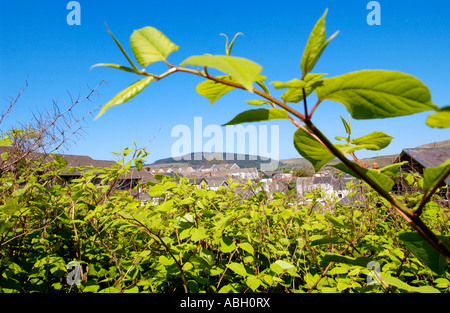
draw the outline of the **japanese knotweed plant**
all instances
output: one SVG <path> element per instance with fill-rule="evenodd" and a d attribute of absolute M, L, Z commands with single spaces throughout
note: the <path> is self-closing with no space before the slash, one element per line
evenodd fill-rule
<path fill-rule="evenodd" d="M 235 89 L 242 89 L 260 98 L 247 101 L 249 104 L 268 107 L 248 110 L 239 114 L 225 125 L 283 119 L 291 121 L 298 128 L 293 135 L 293 143 L 300 155 L 310 161 L 316 172 L 335 157 L 342 161 L 334 167 L 363 181 L 383 197 L 388 204 L 414 228 L 417 232 L 403 234 L 400 238 L 414 254 L 428 265 L 435 263 L 447 265 L 450 255 L 448 237 L 435 235 L 420 217 L 426 204 L 450 173 L 450 158 L 437 167 L 424 169 L 423 194 L 420 200 L 412 206 L 404 204 L 390 192 L 394 184 L 392 177 L 401 164 L 394 164 L 377 170 L 366 168 L 355 155 L 355 151 L 363 149 L 378 150 L 385 148 L 393 138 L 379 130 L 358 138 L 351 138 L 351 130 L 350 121 L 342 120 L 346 129 L 347 137 L 335 137 L 344 144 L 334 144 L 313 123 L 314 113 L 319 105 L 326 100 L 342 103 L 354 119 L 380 119 L 404 116 L 426 111 L 432 111 L 426 122 L 429 127 L 450 128 L 450 107 L 441 108 L 432 102 L 430 92 L 426 85 L 415 77 L 398 71 L 376 70 L 363 70 L 327 78 L 326 74 L 313 72 L 314 67 L 326 47 L 338 32 L 327 39 L 325 24 L 326 10 L 314 27 L 309 37 L 300 62 L 301 76 L 285 82 L 276 81 L 272 82 L 273 88 L 286 90 L 279 99 L 272 96 L 266 82 L 267 77 L 262 75 L 262 66 L 248 59 L 230 55 L 236 37 L 229 43 L 227 38 L 225 55 L 213 55 L 209 54 L 190 56 L 178 65 L 169 64 L 168 56 L 180 48 L 154 27 L 145 27 L 134 31 L 130 38 L 131 49 L 139 65 L 145 67 L 140 69 L 135 65 L 119 42 L 109 30 L 108 31 L 132 67 L 103 63 L 92 66 L 105 66 L 119 69 L 139 75 L 143 77 L 120 92 L 104 105 L 97 117 L 101 116 L 110 108 L 128 101 L 152 83 L 179 72 L 200 76 L 206 79 L 196 87 L 197 92 L 207 98 L 212 104 L 225 94 Z M 160 60 L 167 64 L 168 70 L 160 75 L 149 73 L 145 68 Z M 311 107 L 307 104 L 307 98 L 313 91 L 317 95 L 318 101 Z M 223 76 L 214 76 L 209 73 L 209 67 L 222 72 Z"/>

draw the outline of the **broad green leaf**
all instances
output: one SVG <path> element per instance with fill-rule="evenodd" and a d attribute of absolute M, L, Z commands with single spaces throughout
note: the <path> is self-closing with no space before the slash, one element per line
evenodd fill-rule
<path fill-rule="evenodd" d="M 124 103 L 128 101 L 138 94 L 154 80 L 154 78 L 150 76 L 142 79 L 132 84 L 120 92 L 115 96 L 107 103 L 103 106 L 101 110 L 95 119 L 98 119 L 102 115 L 110 108 Z"/>
<path fill-rule="evenodd" d="M 443 128 L 447 128 L 450 127 L 450 106 L 445 106 L 447 107 L 442 108 L 437 112 L 429 115 L 426 121 L 426 124 L 431 127 Z"/>
<path fill-rule="evenodd" d="M 251 244 L 247 242 L 242 242 L 244 243 L 240 243 L 239 242 L 238 247 L 251 254 L 252 255 L 254 255 L 254 250 Z"/>
<path fill-rule="evenodd" d="M 426 266 L 429 268 L 439 276 L 441 276 L 445 271 L 447 267 L 447 263 L 446 258 L 442 255 L 435 249 L 423 238 L 418 233 L 414 232 L 406 232 L 398 235 L 398 237 L 403 244 L 407 247 L 410 252 Z M 450 236 L 438 236 L 438 238 L 448 245 L 450 244 Z"/>
<path fill-rule="evenodd" d="M 59 155 L 55 155 L 55 163 L 59 169 L 61 169 L 67 166 L 68 164 L 68 162 L 63 156 Z"/>
<path fill-rule="evenodd" d="M 384 118 L 408 115 L 425 111 L 439 109 L 436 105 L 432 103 L 430 92 L 426 85 L 413 76 L 403 73 L 394 71 L 374 70 L 365 70 L 354 72 L 331 78 L 326 78 L 322 80 L 323 84 L 314 89 L 320 101 L 327 100 L 332 100 L 342 103 L 347 109 L 354 119 L 367 119 Z"/>
<path fill-rule="evenodd" d="M 190 65 L 195 66 L 200 66 L 214 68 L 231 76 L 236 81 L 244 86 L 248 91 L 253 92 L 253 82 L 258 81 L 262 68 L 259 64 L 244 58 L 224 55 L 212 55 L 206 54 L 202 56 L 192 56 L 183 61 L 180 66 Z"/>
<path fill-rule="evenodd" d="M 274 264 L 278 264 L 283 270 L 295 270 L 295 266 L 288 262 L 282 260 L 278 260 L 274 262 L 276 263 Z"/>
<path fill-rule="evenodd" d="M 360 257 L 354 258 L 346 256 L 333 253 L 326 253 L 322 258 L 320 262 L 321 266 L 326 266 L 331 262 L 347 264 L 352 265 L 360 266 L 365 268 L 367 265 L 371 260 L 369 257 Z"/>
<path fill-rule="evenodd" d="M 142 159 L 138 158 L 140 159 L 134 159 L 136 169 L 139 171 L 141 171 L 143 167 L 144 163 Z"/>
<path fill-rule="evenodd" d="M 391 164 L 384 167 L 379 170 L 380 173 L 391 177 L 399 177 L 400 174 L 399 169 L 401 166 L 409 162 L 407 161 L 403 161 L 403 162 Z"/>
<path fill-rule="evenodd" d="M 363 172 L 386 191 L 389 192 L 392 188 L 394 185 L 394 181 L 387 176 L 379 173 L 375 170 L 370 169 L 366 169 L 362 167 L 356 163 L 353 162 L 354 166 L 359 168 Z M 331 166 L 336 168 L 343 172 L 360 179 L 359 175 L 357 174 L 353 171 L 347 168 L 343 163 L 340 163 L 335 165 L 331 165 Z"/>
<path fill-rule="evenodd" d="M 239 114 L 234 118 L 230 121 L 222 126 L 239 124 L 241 123 L 256 122 L 272 120 L 277 119 L 289 119 L 287 112 L 285 110 L 276 108 L 272 108 L 268 109 L 255 109 L 246 111 Z"/>
<path fill-rule="evenodd" d="M 356 145 L 363 146 L 364 146 L 365 149 L 370 150 L 377 151 L 375 150 L 380 150 L 388 146 L 394 137 L 392 137 L 380 131 L 375 131 L 371 133 L 362 137 L 356 138 L 351 140 L 351 143 Z"/>
<path fill-rule="evenodd" d="M 246 285 L 253 291 L 255 291 L 261 284 L 262 283 L 260 279 L 257 278 L 257 276 L 251 275 L 249 275 L 246 280 Z"/>
<path fill-rule="evenodd" d="M 192 232 L 191 239 L 192 241 L 196 242 L 208 237 L 208 235 L 206 233 L 206 229 L 203 227 L 198 227 L 200 228 L 196 229 Z"/>
<path fill-rule="evenodd" d="M 325 238 L 314 240 L 310 243 L 311 247 L 318 245 L 337 244 L 346 242 L 341 238 L 339 237 L 328 237 L 326 238 Z"/>
<path fill-rule="evenodd" d="M 164 60 L 173 52 L 179 49 L 179 47 L 169 40 L 163 33 L 156 29 L 152 27 L 144 27 L 133 32 L 130 38 L 130 42 L 132 50 L 139 64 L 145 67 L 155 62 Z"/>
<path fill-rule="evenodd" d="M 334 159 L 335 157 L 327 148 L 320 143 L 311 135 L 301 128 L 298 128 L 294 135 L 294 145 L 299 154 L 310 162 L 311 162 L 316 172 L 317 172 L 326 164 L 330 161 Z"/>
<path fill-rule="evenodd" d="M 243 264 L 241 263 L 232 262 L 232 263 L 225 265 L 229 268 L 234 272 L 239 275 L 244 277 L 247 276 L 247 272 Z"/>
<path fill-rule="evenodd" d="M 365 145 L 359 145 L 341 144 L 335 144 L 335 147 L 339 149 L 344 155 L 347 154 L 363 149 L 367 148 L 366 147 Z"/>
<path fill-rule="evenodd" d="M 325 48 L 332 39 L 336 36 L 338 32 L 334 33 L 327 41 L 325 41 L 326 37 L 325 18 L 328 10 L 327 8 L 324 13 L 320 19 L 316 23 L 310 35 L 303 54 L 300 65 L 303 75 L 303 77 L 311 71 L 320 57 Z"/>
<path fill-rule="evenodd" d="M 435 289 L 434 287 L 428 286 L 421 286 L 419 287 L 411 286 L 397 278 L 381 272 L 380 275 L 384 282 L 388 284 L 389 286 L 393 286 L 406 291 L 408 292 L 429 293 L 440 293 L 439 290 Z"/>
<path fill-rule="evenodd" d="M 305 87 L 304 85 L 305 94 L 307 98 L 316 88 L 322 84 L 322 77 L 327 74 L 315 74 L 311 73 L 304 76 Z M 291 87 L 285 92 L 281 95 L 281 99 L 286 103 L 290 102 L 291 103 L 297 103 L 303 100 L 303 87 L 301 88 L 295 87 Z"/>
<path fill-rule="evenodd" d="M 443 180 L 450 175 L 450 158 L 447 159 L 447 160 L 442 163 L 437 167 L 429 168 L 425 168 L 423 172 L 424 179 L 423 188 L 424 192 L 428 192 L 429 190 L 433 188 L 433 186 L 441 180 Z"/>
<path fill-rule="evenodd" d="M 236 245 L 233 241 L 233 240 L 228 237 L 221 237 L 219 240 L 219 248 L 221 252 L 226 253 L 230 253 L 232 252 L 236 249 Z"/>
<path fill-rule="evenodd" d="M 7 135 L 7 136 L 3 137 L 5 138 L 0 139 L 0 147 L 4 146 L 8 146 L 14 143 L 14 140 L 12 139 Z"/>
<path fill-rule="evenodd" d="M 351 229 L 354 228 L 350 225 L 341 221 L 338 219 L 334 217 L 329 214 L 327 214 L 326 213 L 325 218 L 330 222 L 336 227 L 344 229 Z"/>
<path fill-rule="evenodd" d="M 227 93 L 235 89 L 235 87 L 230 86 L 223 84 L 217 82 L 212 80 L 207 80 L 202 82 L 197 85 L 196 90 L 199 94 L 205 97 L 210 101 L 211 105 L 221 97 Z M 224 79 L 222 80 L 232 81 L 232 78 L 229 76 L 218 76 L 217 78 Z"/>

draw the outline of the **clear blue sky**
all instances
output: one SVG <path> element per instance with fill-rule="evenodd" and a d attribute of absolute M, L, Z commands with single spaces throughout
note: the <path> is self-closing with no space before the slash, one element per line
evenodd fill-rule
<path fill-rule="evenodd" d="M 7 105 L 9 96 L 13 96 L 28 82 L 29 86 L 12 115 L 5 123 L 26 122 L 29 118 L 29 109 L 50 106 L 53 100 L 63 104 L 70 101 L 67 93 L 87 95 L 87 86 L 94 87 L 103 79 L 109 83 L 98 90 L 100 95 L 93 98 L 91 105 L 104 104 L 114 95 L 140 77 L 133 74 L 107 68 L 88 69 L 98 62 L 128 64 L 105 29 L 105 22 L 131 55 L 129 38 L 134 29 L 149 26 L 157 27 L 181 48 L 168 58 L 171 63 L 178 64 L 189 56 L 206 53 L 224 54 L 224 33 L 231 37 L 239 31 L 246 36 L 237 38 L 232 54 L 248 58 L 263 66 L 267 81 L 285 81 L 301 76 L 299 64 L 307 38 L 314 24 L 327 7 L 327 36 L 339 30 L 339 34 L 326 49 L 314 71 L 334 76 L 361 69 L 382 69 L 403 71 L 419 78 L 431 89 L 433 102 L 440 106 L 450 105 L 450 25 L 449 20 L 450 4 L 447 0 L 413 1 L 381 1 L 381 25 L 368 26 L 366 0 L 270 1 L 227 1 L 222 4 L 218 1 L 105 1 L 81 0 L 81 25 L 69 26 L 66 21 L 68 1 L 16 1 L 0 1 L 0 106 Z M 70 153 L 88 155 L 97 159 L 114 159 L 112 152 L 132 146 L 135 139 L 139 146 L 147 146 L 149 153 L 148 162 L 170 156 L 171 146 L 177 139 L 170 136 L 173 127 L 182 123 L 192 127 L 195 115 L 203 118 L 203 127 L 210 124 L 222 125 L 242 111 L 252 108 L 243 101 L 253 97 L 241 91 L 230 93 L 211 106 L 209 101 L 196 93 L 195 88 L 201 79 L 180 73 L 153 84 L 131 101 L 111 109 L 98 120 L 88 119 L 85 138 L 72 147 Z M 402 149 L 431 142 L 450 139 L 450 130 L 429 128 L 424 124 L 429 112 L 406 117 L 368 121 L 352 120 L 354 136 L 362 136 L 377 129 L 395 137 L 389 147 L 378 152 L 361 152 L 360 157 L 399 153 Z M 331 138 L 345 134 L 339 115 L 347 116 L 344 106 L 335 102 L 325 102 L 317 109 L 314 123 Z M 295 127 L 287 121 L 276 121 L 280 126 L 280 158 L 299 157 L 291 141 Z M 166 69 L 164 64 L 148 67 L 151 72 L 160 73 Z M 86 107 L 78 107 L 81 115 Z"/>

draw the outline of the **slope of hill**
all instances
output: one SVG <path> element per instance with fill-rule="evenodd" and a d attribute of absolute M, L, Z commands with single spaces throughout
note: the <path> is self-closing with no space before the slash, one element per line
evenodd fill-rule
<path fill-rule="evenodd" d="M 236 163 L 239 167 L 244 168 L 256 167 L 259 168 L 261 164 L 270 162 L 270 159 L 266 160 L 258 156 L 243 154 L 231 154 L 227 157 L 226 153 L 192 153 L 184 156 L 179 160 L 168 158 L 158 160 L 151 164 L 147 165 L 153 167 L 181 167 L 203 165 L 223 164 L 227 163 L 231 164 Z M 304 167 L 310 167 L 311 165 L 305 158 L 291 158 L 289 159 L 283 159 L 279 160 L 279 168 L 288 168 L 288 169 Z M 397 155 L 384 155 L 375 157 L 360 159 L 364 163 L 372 164 L 376 163 L 381 167 L 392 164 Z M 446 140 L 444 141 L 436 142 L 418 146 L 415 148 L 439 148 L 450 147 L 450 140 Z M 334 163 L 338 160 L 334 160 L 329 163 Z"/>
<path fill-rule="evenodd" d="M 236 163 L 239 167 L 244 168 L 257 167 L 259 168 L 261 164 L 270 163 L 271 159 L 262 158 L 258 156 L 253 155 L 241 154 L 231 153 L 233 154 L 221 153 L 203 153 L 199 152 L 184 155 L 179 159 L 170 158 L 166 158 L 158 160 L 151 164 L 146 165 L 152 167 L 176 167 L 197 166 L 202 165 L 225 164 L 232 164 Z"/>
<path fill-rule="evenodd" d="M 450 140 L 446 140 L 444 141 L 436 142 L 422 145 L 415 147 L 418 148 L 450 148 Z"/>

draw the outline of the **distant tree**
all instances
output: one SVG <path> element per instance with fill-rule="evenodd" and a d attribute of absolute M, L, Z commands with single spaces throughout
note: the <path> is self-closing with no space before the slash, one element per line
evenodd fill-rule
<path fill-rule="evenodd" d="M 314 172 L 314 169 L 310 167 L 301 167 L 299 168 L 293 169 L 292 174 L 297 177 L 309 177 L 313 176 Z"/>

